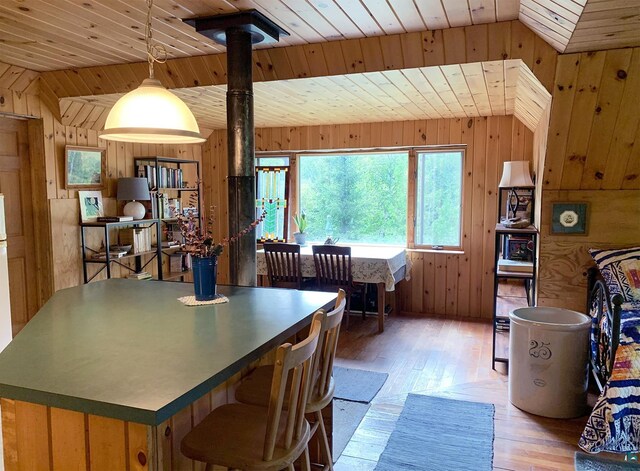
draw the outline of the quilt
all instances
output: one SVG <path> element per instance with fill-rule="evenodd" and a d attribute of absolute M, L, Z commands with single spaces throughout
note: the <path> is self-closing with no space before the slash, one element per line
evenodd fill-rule
<path fill-rule="evenodd" d="M 640 451 L 640 302 L 631 302 L 622 304 L 620 338 L 611 375 L 600 396 L 589 418 L 584 431 L 579 441 L 579 447 L 590 453 L 605 451 L 621 453 Z M 592 329 L 591 349 L 593 353 L 602 355 L 599 331 L 607 327 L 594 325 Z"/>

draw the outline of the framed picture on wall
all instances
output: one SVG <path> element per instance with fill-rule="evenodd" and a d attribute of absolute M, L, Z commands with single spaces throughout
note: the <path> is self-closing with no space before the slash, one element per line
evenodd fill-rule
<path fill-rule="evenodd" d="M 98 217 L 104 217 L 104 211 L 101 191 L 78 191 L 78 195 L 80 210 L 81 222 L 96 222 Z"/>
<path fill-rule="evenodd" d="M 552 211 L 551 234 L 578 234 L 585 235 L 587 232 L 587 213 L 588 207 L 587 203 L 552 203 Z"/>
<path fill-rule="evenodd" d="M 105 184 L 105 173 L 106 162 L 105 149 L 91 147 L 65 146 L 65 189 L 96 189 L 103 188 Z"/>

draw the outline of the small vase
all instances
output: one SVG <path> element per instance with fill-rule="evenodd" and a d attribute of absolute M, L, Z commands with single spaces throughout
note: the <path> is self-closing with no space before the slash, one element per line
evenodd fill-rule
<path fill-rule="evenodd" d="M 217 256 L 205 257 L 200 257 L 192 256 L 192 263 L 195 297 L 197 301 L 208 301 L 216 298 L 217 266 Z"/>
<path fill-rule="evenodd" d="M 306 233 L 295 232 L 293 235 L 296 244 L 303 246 L 306 244 Z"/>

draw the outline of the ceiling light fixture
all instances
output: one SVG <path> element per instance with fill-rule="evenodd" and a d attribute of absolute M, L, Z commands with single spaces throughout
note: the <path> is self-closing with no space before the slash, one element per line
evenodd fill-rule
<path fill-rule="evenodd" d="M 166 88 L 154 76 L 154 62 L 165 63 L 167 54 L 163 45 L 153 44 L 152 37 L 152 20 L 151 13 L 153 0 L 147 0 L 147 16 L 145 37 L 149 67 L 149 78 L 144 80 L 138 88 L 126 94 L 117 101 L 110 111 L 105 123 L 105 130 L 100 134 L 101 139 L 129 142 L 170 144 L 182 144 L 199 143 L 205 141 L 200 134 L 198 125 L 193 114 L 182 100 Z"/>

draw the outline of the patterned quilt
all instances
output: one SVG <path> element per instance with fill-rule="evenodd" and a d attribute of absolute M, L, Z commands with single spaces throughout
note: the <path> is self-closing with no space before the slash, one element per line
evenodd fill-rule
<path fill-rule="evenodd" d="M 591 453 L 603 451 L 618 452 L 636 452 L 640 450 L 640 302 L 622 304 L 620 341 L 616 352 L 614 366 L 609 380 L 605 386 L 589 418 L 578 445 L 584 450 Z M 594 325 L 592 331 L 592 351 L 597 354 L 602 354 L 598 341 L 600 328 L 606 327 Z"/>

